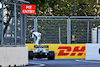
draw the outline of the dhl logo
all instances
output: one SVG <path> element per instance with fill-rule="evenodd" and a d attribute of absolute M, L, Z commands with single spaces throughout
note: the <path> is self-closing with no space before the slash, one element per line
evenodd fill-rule
<path fill-rule="evenodd" d="M 67 55 L 72 56 L 80 56 L 85 55 L 85 46 L 76 46 L 73 48 L 69 46 L 59 46 L 58 49 L 60 50 L 57 56 L 69 56 Z"/>

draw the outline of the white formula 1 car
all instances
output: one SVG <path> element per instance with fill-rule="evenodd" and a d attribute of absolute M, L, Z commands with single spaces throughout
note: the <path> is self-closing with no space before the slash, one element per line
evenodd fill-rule
<path fill-rule="evenodd" d="M 29 59 L 38 58 L 47 58 L 49 60 L 54 60 L 55 58 L 55 53 L 56 52 L 52 51 L 47 50 L 50 48 L 47 46 L 39 46 L 38 45 L 34 46 L 35 49 L 34 50 L 30 50 L 28 53 L 29 58 L 28 56 Z"/>

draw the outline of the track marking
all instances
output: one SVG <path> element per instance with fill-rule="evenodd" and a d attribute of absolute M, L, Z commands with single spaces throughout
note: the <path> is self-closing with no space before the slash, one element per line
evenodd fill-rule
<path fill-rule="evenodd" d="M 29 64 L 36 64 L 41 66 L 42 67 L 46 66 L 44 65 L 46 64 L 37 63 L 29 62 Z"/>
<path fill-rule="evenodd" d="M 94 63 L 100 63 L 100 62 L 92 61 L 80 60 L 76 60 L 74 61 L 83 62 Z"/>

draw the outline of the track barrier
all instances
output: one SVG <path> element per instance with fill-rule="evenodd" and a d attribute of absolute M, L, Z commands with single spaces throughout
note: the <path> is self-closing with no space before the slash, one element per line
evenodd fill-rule
<path fill-rule="evenodd" d="M 40 44 L 43 45 L 48 45 L 49 47 L 50 52 L 51 51 L 55 51 L 55 58 L 58 59 L 85 59 L 85 44 Z M 28 46 L 28 50 L 34 50 L 34 46 L 35 44 L 30 43 L 26 43 L 26 46 Z"/>

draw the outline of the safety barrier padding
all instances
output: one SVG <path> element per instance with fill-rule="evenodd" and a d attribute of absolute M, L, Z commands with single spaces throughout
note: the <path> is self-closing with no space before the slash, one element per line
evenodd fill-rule
<path fill-rule="evenodd" d="M 58 59 L 85 59 L 85 44 L 40 44 L 43 45 L 48 45 L 49 47 L 50 52 L 51 51 L 55 51 L 55 58 Z M 28 46 L 28 50 L 34 50 L 34 46 L 35 44 L 26 43 L 26 46 Z"/>

